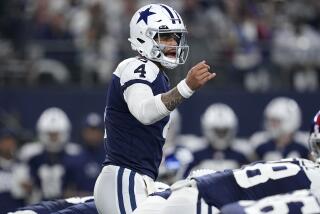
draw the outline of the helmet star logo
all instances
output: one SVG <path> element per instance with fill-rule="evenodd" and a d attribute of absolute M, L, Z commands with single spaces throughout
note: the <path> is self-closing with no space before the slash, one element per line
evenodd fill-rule
<path fill-rule="evenodd" d="M 157 14 L 155 13 L 150 11 L 151 7 L 150 7 L 145 10 L 141 12 L 139 12 L 140 14 L 140 16 L 137 22 L 138 23 L 142 20 L 146 23 L 144 24 L 148 24 L 148 17 L 152 15 Z"/>

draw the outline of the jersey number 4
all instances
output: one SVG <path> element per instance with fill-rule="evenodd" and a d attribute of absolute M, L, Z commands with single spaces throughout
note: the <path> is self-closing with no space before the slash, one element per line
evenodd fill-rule
<path fill-rule="evenodd" d="M 145 68 L 145 64 L 142 64 L 134 70 L 134 73 L 140 73 L 140 76 L 139 77 L 143 78 L 147 77 L 145 75 L 146 73 Z"/>

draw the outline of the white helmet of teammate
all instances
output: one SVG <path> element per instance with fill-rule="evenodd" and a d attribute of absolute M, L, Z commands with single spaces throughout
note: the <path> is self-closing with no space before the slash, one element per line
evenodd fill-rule
<path fill-rule="evenodd" d="M 265 120 L 264 124 L 267 131 L 270 133 L 272 137 L 276 138 L 284 134 L 289 134 L 293 133 L 300 127 L 301 123 L 301 112 L 299 107 L 296 101 L 290 98 L 283 97 L 279 97 L 270 101 L 266 107 L 264 113 Z"/>
<path fill-rule="evenodd" d="M 37 125 L 37 130 L 39 139 L 45 146 L 48 151 L 52 152 L 56 152 L 60 151 L 63 147 L 65 143 L 69 140 L 70 135 L 71 127 L 69 119 L 63 110 L 55 107 L 47 109 L 43 112 L 38 120 Z"/>
<path fill-rule="evenodd" d="M 131 44 L 132 49 L 137 51 L 144 57 L 153 61 L 157 61 L 163 66 L 167 68 L 172 69 L 180 64 L 184 64 L 187 58 L 189 49 L 186 40 L 186 36 L 187 30 L 180 15 L 172 8 L 164 4 L 150 4 L 139 9 L 133 16 L 130 23 L 130 36 L 129 40 Z M 177 42 L 177 46 L 171 46 L 160 44 L 160 36 L 172 36 Z M 169 57 L 164 54 L 164 49 L 168 49 L 172 50 L 176 57 Z"/>
<path fill-rule="evenodd" d="M 320 110 L 315 116 L 311 127 L 309 139 L 309 143 L 311 154 L 316 161 L 320 162 Z"/>
<path fill-rule="evenodd" d="M 236 115 L 232 109 L 228 105 L 220 103 L 216 103 L 218 104 L 213 104 L 207 108 L 201 119 L 202 126 L 203 132 L 205 136 L 210 142 L 214 148 L 222 150 L 226 148 L 230 145 L 236 134 L 238 125 L 238 120 Z"/>

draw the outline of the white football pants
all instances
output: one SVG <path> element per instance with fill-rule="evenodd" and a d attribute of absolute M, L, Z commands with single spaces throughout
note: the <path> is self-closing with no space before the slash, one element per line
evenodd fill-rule
<path fill-rule="evenodd" d="M 165 204 L 165 206 L 164 207 L 162 202 L 162 205 L 161 214 L 174 214 L 178 213 L 189 214 L 215 214 L 219 213 L 219 210 L 214 207 L 210 206 L 207 205 L 204 200 L 200 198 L 198 192 L 197 188 L 193 187 L 185 187 L 183 188 L 172 192 L 172 193 Z"/>
<path fill-rule="evenodd" d="M 179 213 L 186 214 L 218 214 L 219 210 L 214 207 L 208 206 L 203 199 L 199 198 L 198 190 L 194 187 L 185 187 L 178 190 L 173 191 L 169 198 L 167 200 L 159 196 L 150 196 L 135 210 L 133 214 L 181 214 Z"/>
<path fill-rule="evenodd" d="M 109 166 L 104 166 L 101 172 L 96 181 L 94 189 L 94 196 L 95 204 L 99 213 L 100 214 L 128 214 L 133 212 L 139 204 L 141 204 L 147 197 L 147 196 L 155 191 L 155 183 L 149 176 L 141 175 L 129 169 L 117 166 L 111 165 L 107 165 Z"/>

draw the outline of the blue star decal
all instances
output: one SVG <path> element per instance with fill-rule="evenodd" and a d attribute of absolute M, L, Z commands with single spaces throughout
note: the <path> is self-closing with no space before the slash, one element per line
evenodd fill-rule
<path fill-rule="evenodd" d="M 141 12 L 139 12 L 140 14 L 140 16 L 137 22 L 138 23 L 142 20 L 146 23 L 144 24 L 148 24 L 148 18 L 150 15 L 157 14 L 155 13 L 150 11 L 151 7 L 150 7 L 145 10 Z"/>

